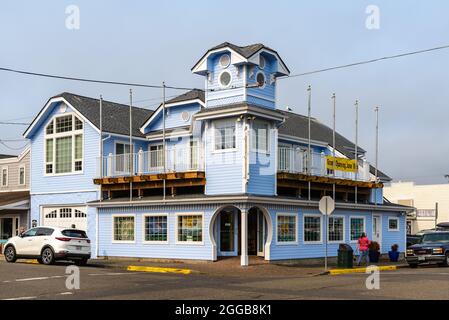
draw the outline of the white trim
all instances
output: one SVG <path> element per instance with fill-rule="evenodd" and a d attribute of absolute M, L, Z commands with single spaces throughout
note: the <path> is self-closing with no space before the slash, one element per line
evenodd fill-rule
<path fill-rule="evenodd" d="M 219 59 L 219 66 L 224 69 L 228 68 L 230 66 L 231 62 L 231 55 L 227 53 L 225 53 L 221 55 Z M 226 57 L 229 59 L 227 64 L 225 66 L 222 62 L 222 60 L 225 56 Z"/>
<path fill-rule="evenodd" d="M 97 133 L 100 133 L 100 130 L 91 122 L 85 117 L 74 107 L 66 100 L 62 97 L 54 97 L 56 98 L 51 98 L 33 121 L 30 126 L 23 135 L 26 139 L 30 133 L 38 122 L 44 115 L 49 107 L 54 103 L 62 102 L 66 104 L 67 106 L 71 108 L 76 115 L 85 122 L 87 123 L 97 131 Z M 83 128 L 84 130 L 84 125 Z"/>
<path fill-rule="evenodd" d="M 213 149 L 212 154 L 216 153 L 233 152 L 237 151 L 238 147 L 237 146 L 237 124 L 236 119 L 232 118 L 229 118 L 225 119 L 217 120 L 212 123 L 213 137 L 213 142 L 212 140 L 213 145 Z M 234 139 L 235 147 L 231 148 L 223 149 L 217 149 L 216 147 L 216 143 L 217 125 L 221 125 L 219 124 L 233 124 L 234 126 Z"/>
<path fill-rule="evenodd" d="M 290 142 L 296 142 L 306 144 L 308 143 L 308 140 L 306 139 L 301 138 L 293 136 L 281 134 L 279 134 L 278 138 L 281 140 L 286 140 Z M 327 148 L 329 146 L 327 142 L 315 140 L 311 140 L 311 143 L 314 145 Z"/>
<path fill-rule="evenodd" d="M 205 107 L 205 103 L 199 99 L 197 98 L 198 99 L 193 99 L 177 102 L 166 104 L 165 103 L 165 108 L 180 106 L 197 103 L 201 105 L 199 106 Z M 145 130 L 144 130 L 156 117 L 161 111 L 162 109 L 162 105 L 161 103 L 158 107 L 147 121 L 141 126 L 140 131 L 143 134 L 145 134 Z"/>
<path fill-rule="evenodd" d="M 26 174 L 27 176 L 26 170 L 26 166 L 25 164 L 18 166 L 18 186 L 26 186 Z M 24 180 L 22 184 L 20 180 L 20 175 L 21 169 L 23 169 L 24 175 Z"/>
<path fill-rule="evenodd" d="M 56 114 L 49 120 L 44 124 L 43 154 L 44 162 L 43 160 L 44 168 L 44 176 L 48 177 L 59 176 L 63 176 L 80 175 L 84 174 L 85 160 L 85 122 L 82 122 L 82 129 L 76 130 L 75 127 L 76 122 L 76 118 L 81 121 L 77 116 L 75 112 L 72 111 L 61 114 Z M 72 140 L 71 144 L 71 171 L 62 173 L 56 173 L 56 140 L 60 138 L 66 138 L 70 136 Z M 56 119 L 69 116 L 73 117 L 72 118 L 72 130 L 66 132 L 56 133 Z M 82 136 L 82 159 L 75 159 L 75 146 L 76 136 L 80 135 Z M 53 156 L 51 162 L 47 162 L 46 156 L 47 154 L 47 141 L 51 139 L 53 142 Z M 75 170 L 75 163 L 77 160 L 82 162 L 82 170 L 78 171 Z M 47 134 L 46 129 L 50 123 L 53 123 L 53 134 Z M 52 173 L 47 173 L 46 168 L 47 164 L 52 164 Z"/>
<path fill-rule="evenodd" d="M 205 230 L 204 219 L 204 212 L 177 212 L 179 213 L 175 213 L 175 244 L 178 245 L 204 245 L 204 239 L 205 235 L 204 230 Z M 178 231 L 179 225 L 179 221 L 178 221 L 180 216 L 201 216 L 202 222 L 202 241 L 180 241 L 178 240 L 179 230 Z"/>
<path fill-rule="evenodd" d="M 203 63 L 208 59 L 210 55 L 220 52 L 225 51 L 230 51 L 231 53 L 231 64 L 236 64 L 249 61 L 247 59 L 226 45 L 225 47 L 219 48 L 214 50 L 210 50 L 194 65 L 191 69 L 192 73 L 200 73 L 206 71 L 207 71 L 207 64 Z"/>
<path fill-rule="evenodd" d="M 400 230 L 400 219 L 397 217 L 393 217 L 389 216 L 388 219 L 388 231 L 391 232 L 399 232 Z M 397 222 L 397 229 L 390 229 L 390 220 L 396 220 Z"/>
<path fill-rule="evenodd" d="M 275 232 L 276 245 L 284 246 L 293 245 L 298 245 L 299 243 L 298 237 L 299 231 L 299 224 L 298 213 L 276 212 Z M 295 217 L 295 241 L 283 242 L 279 242 L 278 239 L 278 217 L 280 216 L 291 216 Z"/>
<path fill-rule="evenodd" d="M 271 110 L 266 108 L 260 107 L 256 110 L 250 106 L 240 106 L 242 107 L 237 107 L 224 109 L 220 110 L 213 110 L 213 108 L 209 111 L 199 114 L 198 113 L 192 116 L 197 120 L 201 120 L 221 118 L 225 117 L 239 116 L 245 114 L 249 114 L 261 117 L 261 118 L 273 120 L 280 121 L 284 120 L 284 117 L 276 112 L 275 110 Z"/>
<path fill-rule="evenodd" d="M 112 219 L 112 228 L 111 232 L 112 238 L 111 240 L 113 244 L 134 244 L 136 243 L 137 233 L 136 234 L 137 229 L 136 227 L 137 223 L 136 214 L 113 214 L 111 215 Z M 114 231 L 115 233 L 115 218 L 117 218 L 118 217 L 133 217 L 134 219 L 134 241 L 126 241 L 114 240 L 115 236 Z"/>
<path fill-rule="evenodd" d="M 349 216 L 349 243 L 357 243 L 358 239 L 354 240 L 351 239 L 352 232 L 351 225 L 351 219 L 363 219 L 363 233 L 367 234 L 366 233 L 366 216 L 356 215 L 351 215 L 353 216 Z"/>
<path fill-rule="evenodd" d="M 275 57 L 276 61 L 277 72 L 282 74 L 286 76 L 290 74 L 290 72 L 287 67 L 283 62 L 279 54 L 265 47 L 264 47 L 259 50 L 259 51 L 255 52 L 252 56 L 248 58 L 248 62 L 253 63 L 259 66 L 260 62 L 258 58 L 260 54 L 265 52 L 266 53 Z"/>
<path fill-rule="evenodd" d="M 259 86 L 255 89 L 264 89 L 266 86 L 266 79 L 267 81 L 265 73 L 263 70 L 260 70 L 256 72 L 255 77 L 255 83 L 258 84 L 260 83 L 257 80 L 257 76 L 260 74 L 262 74 L 264 79 L 263 85 L 261 86 Z"/>
<path fill-rule="evenodd" d="M 22 153 L 16 156 L 12 156 L 9 158 L 0 159 L 0 165 L 3 164 L 11 164 L 20 162 L 31 150 L 31 146 L 28 144 L 24 150 L 23 149 Z"/>
<path fill-rule="evenodd" d="M 344 215 L 335 215 L 331 214 L 333 215 L 327 216 L 328 219 L 333 218 L 339 218 L 343 219 L 343 239 L 340 241 L 331 241 L 329 238 L 329 229 L 327 231 L 328 240 L 328 244 L 335 244 L 346 243 L 346 216 Z M 326 225 L 329 227 L 329 223 Z"/>
<path fill-rule="evenodd" d="M 60 194 L 66 194 L 81 193 L 85 193 L 98 192 L 98 189 L 86 189 L 84 190 L 79 190 L 61 191 L 46 192 L 40 193 L 31 193 L 29 194 L 34 196 L 37 195 L 43 195 Z M 24 190 L 19 190 L 22 191 Z"/>
<path fill-rule="evenodd" d="M 217 79 L 220 87 L 221 88 L 226 89 L 224 88 L 229 88 L 231 85 L 233 80 L 233 76 L 231 72 L 229 70 L 225 69 L 220 72 Z M 229 82 L 227 85 L 223 85 L 223 83 L 221 81 L 221 77 L 224 73 L 228 73 L 230 77 L 230 81 Z"/>
<path fill-rule="evenodd" d="M 266 58 L 263 56 L 259 54 L 259 68 L 262 70 L 264 70 L 266 66 Z M 262 64 L 262 59 L 263 61 L 263 67 Z"/>
<path fill-rule="evenodd" d="M 302 242 L 306 245 L 312 245 L 319 244 L 323 244 L 323 222 L 322 215 L 320 214 L 312 214 L 307 213 L 303 214 L 302 234 Z M 320 240 L 318 241 L 306 241 L 305 238 L 305 218 L 308 217 L 312 217 L 319 218 L 320 220 Z"/>
<path fill-rule="evenodd" d="M 150 213 L 146 214 L 142 214 L 142 244 L 147 245 L 151 245 L 155 244 L 157 245 L 166 244 L 164 245 L 169 244 L 169 229 L 170 231 L 169 224 L 169 217 L 168 213 Z M 166 217 L 167 221 L 167 225 L 166 234 L 167 240 L 165 241 L 149 241 L 145 240 L 146 225 L 145 221 L 146 217 Z"/>
<path fill-rule="evenodd" d="M 9 184 L 9 166 L 2 166 L 0 169 L 0 188 L 8 188 Z M 6 170 L 6 184 L 5 181 L 3 179 L 3 171 Z"/>

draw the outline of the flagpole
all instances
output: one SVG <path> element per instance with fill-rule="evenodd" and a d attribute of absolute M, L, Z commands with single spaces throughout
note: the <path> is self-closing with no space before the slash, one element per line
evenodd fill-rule
<path fill-rule="evenodd" d="M 100 96 L 99 106 L 100 118 L 100 165 L 99 164 L 100 170 L 100 178 L 102 179 L 104 176 L 103 169 L 104 171 L 104 165 L 103 146 L 103 108 L 102 103 L 103 105 L 103 98 L 101 94 Z M 100 186 L 100 202 L 101 200 L 102 202 L 103 198 L 102 186 Z"/>
<path fill-rule="evenodd" d="M 335 167 L 336 157 L 336 131 L 336 94 L 334 93 L 332 97 L 333 101 L 333 148 L 333 176 L 334 180 L 333 187 L 333 198 L 335 201 L 336 197 L 336 187 L 335 182 L 336 174 L 335 170 L 336 166 Z"/>
<path fill-rule="evenodd" d="M 162 86 L 163 90 L 163 102 L 162 106 L 163 120 L 163 177 L 164 175 L 163 184 L 163 200 L 165 203 L 166 197 L 166 131 L 165 114 L 165 110 L 166 90 L 166 86 L 164 81 Z"/>
<path fill-rule="evenodd" d="M 356 100 L 355 105 L 355 162 L 356 166 L 355 170 L 355 180 L 357 184 L 358 175 L 358 127 L 359 107 L 359 102 L 360 101 Z M 355 187 L 355 203 L 359 202 L 358 201 L 357 197 L 358 189 L 357 185 Z"/>
<path fill-rule="evenodd" d="M 310 84 L 307 90 L 308 92 L 308 147 L 307 168 L 307 173 L 309 177 L 308 186 L 308 199 L 310 202 L 311 198 L 311 183 L 310 179 L 311 173 L 311 126 L 311 92 L 312 90 Z"/>
<path fill-rule="evenodd" d="M 376 139 L 375 143 L 376 145 L 375 164 L 375 179 L 376 185 L 378 182 L 378 162 L 379 142 L 379 107 L 377 107 L 375 108 L 376 118 Z M 377 198 L 377 189 L 376 187 L 375 198 L 375 206 L 377 206 L 378 199 Z"/>
<path fill-rule="evenodd" d="M 129 92 L 130 103 L 129 114 L 129 146 L 130 144 L 129 150 L 130 153 L 129 156 L 130 165 L 129 163 L 130 176 L 132 179 L 133 172 L 133 157 L 133 151 L 132 130 L 132 120 L 133 122 L 132 115 L 132 103 L 133 105 L 132 89 L 130 89 Z M 130 202 L 132 202 L 133 194 L 133 189 L 132 191 L 133 185 L 132 180 L 131 178 L 130 181 Z"/>

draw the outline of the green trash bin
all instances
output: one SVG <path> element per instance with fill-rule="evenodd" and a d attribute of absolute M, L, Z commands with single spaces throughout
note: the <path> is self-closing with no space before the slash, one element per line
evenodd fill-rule
<path fill-rule="evenodd" d="M 353 250 L 351 246 L 347 244 L 340 244 L 339 246 L 338 253 L 338 257 L 337 264 L 338 268 L 353 268 Z"/>

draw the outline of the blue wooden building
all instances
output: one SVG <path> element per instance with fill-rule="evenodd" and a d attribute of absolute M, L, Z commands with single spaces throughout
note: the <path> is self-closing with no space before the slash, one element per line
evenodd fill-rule
<path fill-rule="evenodd" d="M 103 130 L 101 134 L 99 104 L 97 99 L 66 93 L 51 98 L 25 133 L 32 145 L 31 192 L 31 218 L 37 225 L 74 225 L 87 230 L 93 242 L 95 256 L 215 260 L 223 256 L 240 256 L 242 265 L 248 265 L 248 256 L 253 255 L 269 260 L 315 258 L 324 257 L 324 237 L 328 233 L 329 255 L 335 256 L 340 243 L 354 245 L 362 232 L 380 244 L 382 253 L 388 252 L 392 244 L 398 244 L 401 251 L 405 251 L 405 226 L 407 207 L 392 204 L 382 198 L 382 187 L 390 178 L 370 165 L 367 161 L 365 151 L 360 147 L 356 172 L 329 170 L 326 160 L 335 152 L 340 159 L 355 159 L 355 145 L 338 133 L 333 145 L 332 130 L 315 119 L 311 119 L 311 149 L 308 148 L 308 117 L 279 109 L 276 100 L 277 79 L 291 73 L 277 51 L 260 44 L 241 47 L 228 43 L 223 43 L 207 51 L 192 68 L 193 73 L 204 78 L 205 90 L 193 90 L 170 100 L 153 111 L 133 108 L 132 146 L 129 137 L 129 107 L 107 101 L 103 103 Z M 336 210 L 329 220 L 329 232 L 325 230 L 325 218 L 318 212 L 318 200 L 325 195 L 332 195 L 335 185 Z"/>

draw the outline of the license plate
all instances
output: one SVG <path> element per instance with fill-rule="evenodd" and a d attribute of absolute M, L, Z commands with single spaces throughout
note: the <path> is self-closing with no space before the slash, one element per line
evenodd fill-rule
<path fill-rule="evenodd" d="M 76 250 L 78 251 L 82 251 L 82 247 L 80 246 L 76 246 Z"/>
<path fill-rule="evenodd" d="M 418 256 L 418 261 L 425 261 L 425 256 Z"/>

